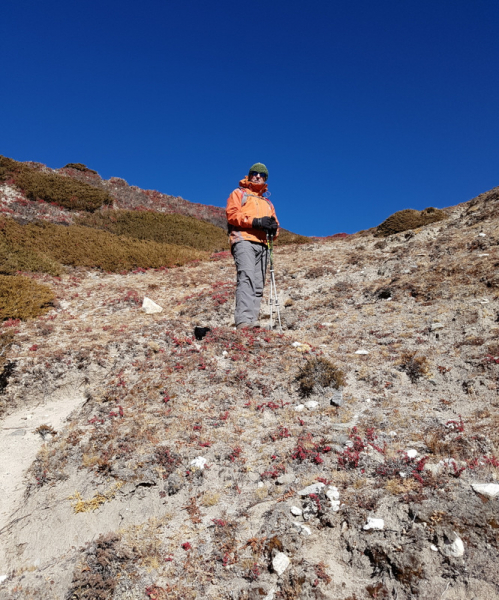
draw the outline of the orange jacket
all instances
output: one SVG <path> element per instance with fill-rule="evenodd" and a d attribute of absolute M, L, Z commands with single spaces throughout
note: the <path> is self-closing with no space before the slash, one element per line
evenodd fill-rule
<path fill-rule="evenodd" d="M 252 222 L 254 218 L 260 218 L 266 216 L 272 216 L 277 220 L 275 210 L 272 203 L 262 195 L 267 189 L 267 183 L 256 183 L 250 182 L 246 177 L 239 182 L 240 187 L 234 190 L 230 195 L 227 201 L 226 213 L 229 229 L 230 241 L 231 245 L 239 241 L 244 240 L 260 243 L 266 243 L 266 232 L 252 227 Z"/>

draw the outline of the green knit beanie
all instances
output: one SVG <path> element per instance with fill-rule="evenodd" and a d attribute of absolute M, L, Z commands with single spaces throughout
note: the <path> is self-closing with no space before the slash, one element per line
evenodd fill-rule
<path fill-rule="evenodd" d="M 250 167 L 249 172 L 249 173 L 254 172 L 261 173 L 265 175 L 266 179 L 267 179 L 269 174 L 268 171 L 267 167 L 262 163 L 256 163 Z"/>

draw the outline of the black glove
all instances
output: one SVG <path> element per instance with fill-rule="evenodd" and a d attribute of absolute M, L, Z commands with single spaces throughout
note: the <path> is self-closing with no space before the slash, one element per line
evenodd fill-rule
<path fill-rule="evenodd" d="M 252 222 L 252 227 L 254 228 L 263 230 L 273 234 L 277 231 L 277 224 L 276 219 L 272 216 L 270 217 L 266 216 L 261 218 L 254 218 Z"/>

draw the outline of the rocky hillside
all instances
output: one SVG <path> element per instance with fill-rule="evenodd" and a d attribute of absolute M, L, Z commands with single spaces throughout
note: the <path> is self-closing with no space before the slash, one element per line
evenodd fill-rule
<path fill-rule="evenodd" d="M 67 268 L 61 275 L 30 275 L 53 290 L 55 306 L 37 319 L 4 321 L 0 402 L 4 412 L 1 434 L 0 595 L 2 599 L 291 599 L 499 599 L 499 268 L 499 192 L 497 188 L 469 202 L 447 209 L 440 221 L 379 237 L 380 230 L 275 250 L 276 275 L 281 304 L 283 331 L 233 330 L 234 267 L 230 256 L 159 271 L 108 273 L 82 267 Z M 141 307 L 146 296 L 163 308 L 161 313 L 146 314 Z M 201 341 L 194 337 L 194 326 L 211 327 Z"/>

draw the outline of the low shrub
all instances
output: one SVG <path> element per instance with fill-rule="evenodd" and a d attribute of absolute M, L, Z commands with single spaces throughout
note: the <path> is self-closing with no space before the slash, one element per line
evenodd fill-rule
<path fill-rule="evenodd" d="M 93 211 L 105 204 L 112 204 L 112 198 L 108 192 L 97 188 L 87 183 L 55 173 L 46 173 L 31 167 L 25 164 L 6 157 L 0 156 L 0 180 L 12 179 L 16 186 L 22 189 L 27 198 L 34 201 L 41 200 L 58 205 L 71 210 Z"/>
<path fill-rule="evenodd" d="M 291 232 L 283 229 L 281 229 L 275 243 L 277 245 L 302 244 L 311 243 L 313 240 L 311 238 L 297 234 Z"/>
<path fill-rule="evenodd" d="M 410 209 L 405 209 L 395 213 L 389 217 L 375 229 L 374 237 L 387 237 L 394 234 L 414 229 L 436 222 L 446 219 L 448 216 L 444 211 L 431 207 L 429 207 L 421 211 Z"/>
<path fill-rule="evenodd" d="M 149 211 L 108 210 L 102 212 L 84 215 L 77 219 L 77 224 L 104 230 L 116 234 L 138 239 L 185 246 L 208 252 L 214 252 L 230 248 L 227 233 L 221 228 L 193 217 L 176 214 L 167 214 Z"/>
<path fill-rule="evenodd" d="M 16 242 L 6 234 L 6 229 L 0 230 L 0 274 L 13 275 L 18 271 L 31 272 L 44 272 L 56 276 L 61 274 L 63 266 L 46 255 L 34 249 L 28 248 Z"/>
<path fill-rule="evenodd" d="M 20 276 L 10 276 L 0 275 L 0 320 L 4 321 L 8 319 L 24 319 L 33 318 L 43 314 L 51 309 L 55 296 L 52 290 L 48 286 L 36 282 L 26 277 Z"/>
<path fill-rule="evenodd" d="M 315 358 L 307 361 L 305 365 L 301 368 L 296 378 L 299 384 L 300 392 L 302 396 L 307 396 L 311 395 L 313 391 L 323 391 L 324 388 L 332 388 L 337 389 L 345 385 L 345 377 L 343 371 L 334 366 L 331 362 L 324 358 Z"/>
<path fill-rule="evenodd" d="M 179 266 L 194 260 L 209 260 L 208 253 L 185 247 L 145 240 L 134 239 L 77 225 L 67 226 L 53 224 L 46 222 L 38 222 L 21 225 L 9 218 L 0 219 L 0 240 L 3 235 L 7 242 L 13 242 L 22 247 L 26 253 L 37 253 L 44 256 L 47 266 L 54 265 L 54 261 L 63 265 L 97 268 L 110 272 L 118 272 L 141 268 L 154 268 Z"/>
<path fill-rule="evenodd" d="M 69 163 L 63 168 L 69 168 L 77 170 L 83 172 L 88 172 L 93 174 L 97 174 L 97 171 L 94 170 L 89 168 L 85 165 L 81 163 Z"/>
<path fill-rule="evenodd" d="M 424 356 L 417 356 L 416 352 L 409 351 L 402 354 L 399 361 L 398 369 L 406 373 L 412 383 L 416 383 L 421 378 L 429 373 L 429 366 L 427 358 Z"/>

